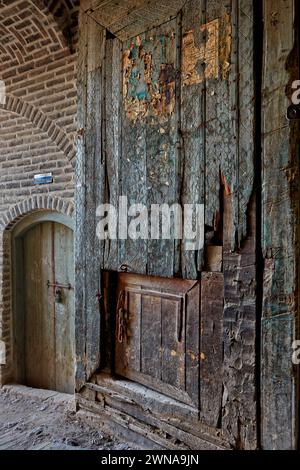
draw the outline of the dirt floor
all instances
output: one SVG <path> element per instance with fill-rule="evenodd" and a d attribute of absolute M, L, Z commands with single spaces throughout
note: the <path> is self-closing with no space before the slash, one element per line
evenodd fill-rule
<path fill-rule="evenodd" d="M 125 443 L 111 438 L 103 434 L 99 428 L 79 419 L 75 412 L 73 398 L 68 396 L 47 391 L 39 391 L 17 386 L 15 387 L 8 387 L 0 391 L 0 450 L 118 450 L 126 450 L 131 448 Z"/>

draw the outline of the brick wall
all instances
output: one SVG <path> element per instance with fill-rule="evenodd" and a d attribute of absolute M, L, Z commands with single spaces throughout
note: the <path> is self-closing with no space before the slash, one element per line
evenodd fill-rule
<path fill-rule="evenodd" d="M 10 230 L 18 219 L 33 211 L 49 208 L 66 213 L 72 213 L 74 189 L 75 138 L 76 126 L 76 68 L 77 14 L 78 0 L 49 1 L 0 0 L 0 80 L 4 81 L 6 88 L 6 103 L 0 106 L 0 384 L 10 378 L 13 357 L 11 347 L 12 327 L 10 245 Z M 53 172 L 54 184 L 34 187 L 33 178 L 36 173 Z"/>

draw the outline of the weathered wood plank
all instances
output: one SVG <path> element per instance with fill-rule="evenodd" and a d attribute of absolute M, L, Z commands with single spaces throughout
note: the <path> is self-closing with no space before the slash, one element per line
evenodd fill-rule
<path fill-rule="evenodd" d="M 254 19 L 253 2 L 246 0 L 238 0 L 238 13 L 237 17 L 238 27 L 237 31 L 238 37 L 238 107 L 237 105 L 238 113 L 238 208 L 237 221 L 238 243 L 240 243 L 247 234 L 247 219 L 249 211 L 249 205 L 254 188 L 254 179 L 255 147 L 254 143 L 255 135 L 255 83 L 254 68 Z M 260 21 L 257 17 L 255 21 Z"/>
<path fill-rule="evenodd" d="M 105 198 L 107 202 L 117 209 L 119 206 L 119 196 L 121 196 L 119 184 L 120 178 L 120 170 L 121 148 L 122 136 L 121 115 L 122 93 L 122 72 L 121 68 L 122 58 L 122 45 L 118 39 L 114 38 L 106 41 L 104 86 L 105 90 L 103 98 L 103 109 L 105 114 L 103 117 L 103 157 L 106 169 L 106 179 Z M 118 271 L 120 266 L 119 257 L 119 240 L 107 239 L 105 243 L 104 259 L 103 264 L 103 269 Z"/>
<path fill-rule="evenodd" d="M 162 300 L 158 297 L 153 297 L 144 295 L 142 298 L 141 329 L 141 371 L 145 374 L 160 380 L 161 378 L 161 354 L 162 356 L 161 345 L 162 340 L 161 333 L 161 306 Z"/>
<path fill-rule="evenodd" d="M 256 218 L 255 198 L 250 205 L 248 235 L 238 252 L 231 252 L 232 228 L 232 195 L 224 190 L 224 283 L 225 287 L 224 298 L 224 319 L 223 330 L 224 348 L 222 418 L 222 427 L 231 440 L 234 448 L 243 449 L 257 449 L 257 422 L 256 357 L 256 240 L 255 236 L 256 230 L 255 222 Z"/>
<path fill-rule="evenodd" d="M 265 449 L 274 450 L 280 449 L 284 450 L 293 449 L 295 441 L 295 411 L 296 407 L 294 391 L 295 381 L 293 374 L 292 353 L 292 344 L 294 333 L 294 319 L 293 315 L 288 314 L 274 317 L 275 318 L 264 318 L 262 322 L 262 340 L 265 353 L 262 359 L 262 417 L 263 445 Z M 270 369 L 272 372 L 272 377 L 268 376 Z M 276 395 L 276 401 L 273 400 Z"/>
<path fill-rule="evenodd" d="M 75 321 L 74 288 L 70 290 L 62 289 L 62 302 L 55 303 L 55 334 L 54 338 L 55 350 L 55 359 L 53 359 L 56 365 L 56 385 L 55 390 L 65 393 L 74 394 L 74 384 L 75 330 Z M 55 281 L 62 284 L 74 286 L 74 248 L 73 233 L 71 229 L 60 224 L 56 223 L 54 226 L 54 241 L 53 246 L 54 252 L 53 256 L 55 269 Z"/>
<path fill-rule="evenodd" d="M 221 209 L 220 190 L 221 178 L 225 178 L 231 191 L 235 196 L 233 200 L 233 211 L 231 215 L 233 224 L 237 226 L 237 199 L 236 195 L 238 168 L 238 53 L 237 11 L 239 2 L 234 0 L 229 2 L 225 0 L 212 0 L 207 3 L 206 16 L 206 25 L 216 22 L 217 48 L 214 53 L 216 54 L 218 71 L 217 76 L 206 79 L 205 97 L 206 115 L 205 140 L 205 180 L 206 196 L 205 219 L 206 225 L 216 231 Z M 233 248 L 235 243 L 235 232 L 231 243 Z"/>
<path fill-rule="evenodd" d="M 216 427 L 220 427 L 221 423 L 223 384 L 223 319 L 224 297 L 224 278 L 222 273 L 202 273 L 201 280 L 201 332 L 200 347 L 201 351 L 200 356 L 201 361 L 200 372 L 200 416 L 202 421 L 211 426 Z"/>
<path fill-rule="evenodd" d="M 187 393 L 196 409 L 199 410 L 200 376 L 200 332 L 201 328 L 200 321 L 200 309 L 201 311 L 200 300 L 201 295 L 200 288 L 201 290 L 200 283 L 197 283 L 186 295 L 185 304 L 185 356 L 185 388 Z"/>
<path fill-rule="evenodd" d="M 100 283 L 100 272 L 101 243 L 96 236 L 96 209 L 99 203 L 104 202 L 104 188 L 105 176 L 104 165 L 102 161 L 102 84 L 103 70 L 101 66 L 104 56 L 105 46 L 105 31 L 90 18 L 81 11 L 81 30 L 78 79 L 79 95 L 78 117 L 79 125 L 79 137 L 77 171 L 76 179 L 77 183 L 76 242 L 76 305 L 80 313 L 76 317 L 77 388 L 81 387 L 85 380 L 90 377 L 99 365 L 100 359 L 100 316 L 97 295 Z"/>
<path fill-rule="evenodd" d="M 162 350 L 162 358 L 161 377 L 162 381 L 180 389 L 185 391 L 185 334 L 184 334 L 186 326 L 185 311 L 185 306 L 181 300 L 176 300 L 162 299 Z"/>
<path fill-rule="evenodd" d="M 141 327 L 142 305 L 142 296 L 137 293 L 133 293 L 128 295 L 128 328 L 127 332 L 128 342 L 128 352 L 130 367 L 138 372 L 142 371 L 141 370 Z"/>
<path fill-rule="evenodd" d="M 291 1 L 276 0 L 272 2 L 264 1 L 264 21 L 265 25 L 264 48 L 263 101 L 263 170 L 264 186 L 262 206 L 263 214 L 263 254 L 265 259 L 262 334 L 262 446 L 266 449 L 295 449 L 297 430 L 295 411 L 296 387 L 291 358 L 291 344 L 293 340 L 296 322 L 298 297 L 296 231 L 299 213 L 299 167 L 298 163 L 299 127 L 295 124 L 286 122 L 286 109 L 290 103 L 291 81 L 299 79 L 299 59 L 295 37 L 295 2 Z"/>
<path fill-rule="evenodd" d="M 86 179 L 85 170 L 85 141 L 86 119 L 86 108 L 87 92 L 86 85 L 88 26 L 88 19 L 82 10 L 80 10 L 79 21 L 79 27 L 80 31 L 78 49 L 77 79 L 78 99 L 77 112 L 78 130 L 77 147 L 76 170 L 75 175 L 76 191 L 75 218 L 76 222 L 75 241 L 75 303 L 76 307 L 75 326 L 76 358 L 76 390 L 79 391 L 84 384 L 86 376 L 85 371 L 85 336 L 84 334 L 86 321 L 85 314 L 85 270 L 86 266 L 85 249 L 85 204 L 86 194 L 85 183 Z"/>
<path fill-rule="evenodd" d="M 85 174 L 86 178 L 85 225 L 86 232 L 85 237 L 86 268 L 85 285 L 86 341 L 85 349 L 86 353 L 86 375 L 88 379 L 100 365 L 100 348 L 99 344 L 100 330 L 100 315 L 97 294 L 100 284 L 101 249 L 103 244 L 96 235 L 96 224 L 97 220 L 95 216 L 98 205 L 104 201 L 105 175 L 105 166 L 103 162 L 102 133 L 103 105 L 103 81 L 104 70 L 103 63 L 105 52 L 106 32 L 93 20 L 89 19 L 88 26 L 88 51 L 86 84 L 87 88 L 87 97 L 86 110 L 87 114 L 85 140 Z"/>
<path fill-rule="evenodd" d="M 193 51 L 189 52 L 190 46 L 193 41 L 198 54 L 205 43 L 205 36 L 206 32 L 201 31 L 201 27 L 205 22 L 205 4 L 203 0 L 188 0 L 183 8 L 182 19 L 182 69 L 186 71 L 186 80 L 182 77 L 181 100 L 181 127 L 182 149 L 182 163 L 181 204 L 205 204 L 205 184 L 204 177 L 205 167 L 204 114 L 205 105 L 204 96 L 205 64 L 204 57 L 193 64 L 192 59 L 195 53 Z M 202 266 L 203 255 L 203 251 L 187 251 L 185 243 L 182 243 L 182 278 L 197 279 L 198 275 L 198 269 Z M 193 79 L 193 75 L 199 75 L 200 78 Z"/>
<path fill-rule="evenodd" d="M 176 78 L 180 64 L 178 63 L 177 46 L 180 39 L 177 21 L 173 20 L 147 33 L 146 38 L 152 63 L 152 96 L 161 96 L 156 100 L 152 115 L 147 118 L 147 132 L 146 136 L 147 148 L 147 167 L 146 171 L 148 208 L 153 204 L 166 204 L 170 207 L 176 202 L 178 178 L 178 155 L 177 151 L 178 133 L 178 114 L 176 110 L 179 104 L 176 100 Z M 170 240 L 167 235 L 160 233 L 159 240 L 148 240 L 147 271 L 149 275 L 172 277 L 174 273 L 174 235 L 176 231 L 173 221 L 175 217 L 171 214 L 170 221 Z M 164 229 L 168 222 L 164 221 Z"/>
<path fill-rule="evenodd" d="M 141 204 L 147 206 L 146 171 L 147 145 L 147 123 L 144 115 L 146 111 L 143 98 L 147 92 L 147 85 L 144 79 L 144 58 L 139 56 L 139 44 L 145 42 L 145 34 L 131 41 L 128 41 L 123 44 L 123 63 L 122 67 L 123 77 L 122 134 L 122 156 L 120 165 L 121 177 L 119 182 L 121 196 L 127 196 L 128 208 L 135 204 Z M 144 274 L 147 272 L 147 241 L 143 235 L 136 240 L 134 240 L 125 232 L 123 241 L 123 235 L 120 236 L 119 258 L 121 264 L 127 265 L 129 271 Z M 132 216 L 127 218 L 128 223 L 133 220 Z M 138 230 L 143 228 L 139 226 Z"/>

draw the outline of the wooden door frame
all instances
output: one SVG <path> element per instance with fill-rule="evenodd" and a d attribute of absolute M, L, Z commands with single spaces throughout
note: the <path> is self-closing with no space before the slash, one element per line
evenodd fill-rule
<path fill-rule="evenodd" d="M 13 354 L 12 375 L 13 380 L 19 383 L 25 384 L 25 378 L 24 373 L 25 369 L 24 338 L 24 333 L 21 310 L 24 307 L 22 293 L 19 295 L 17 286 L 20 286 L 23 282 L 24 273 L 23 269 L 23 265 L 20 261 L 20 256 L 23 256 L 22 238 L 29 230 L 38 225 L 45 222 L 51 222 L 60 224 L 69 228 L 74 233 L 74 220 L 70 216 L 53 211 L 45 210 L 32 213 L 25 217 L 16 225 L 12 231 L 11 247 L 12 251 L 12 257 L 11 261 L 12 265 L 12 341 Z M 75 336 L 73 339 L 75 347 Z"/>

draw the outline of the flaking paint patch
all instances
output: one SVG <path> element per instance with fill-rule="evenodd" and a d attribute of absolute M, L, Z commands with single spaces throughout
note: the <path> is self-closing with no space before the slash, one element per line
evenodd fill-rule
<path fill-rule="evenodd" d="M 219 20 L 217 19 L 211 22 L 201 26 L 200 27 L 198 32 L 192 30 L 185 33 L 183 37 L 183 62 L 182 66 L 183 84 L 187 86 L 201 83 L 205 79 L 214 78 L 218 78 L 219 74 L 219 55 L 218 51 L 219 39 Z M 196 43 L 201 41 L 195 37 L 200 36 L 199 32 L 207 33 L 207 39 L 206 43 L 198 47 Z"/>
<path fill-rule="evenodd" d="M 226 14 L 220 19 L 216 19 L 208 23 L 201 26 L 198 30 L 191 30 L 185 33 L 183 37 L 183 56 L 182 71 L 183 85 L 188 86 L 201 83 L 206 79 L 217 79 L 220 77 L 225 80 L 228 76 L 230 65 L 230 61 L 232 38 L 232 32 L 231 19 L 230 15 Z M 206 36 L 206 42 L 201 45 L 203 36 Z"/>
<path fill-rule="evenodd" d="M 159 86 L 159 90 L 153 92 L 152 107 L 154 117 L 160 115 L 164 116 L 173 114 L 175 107 L 175 91 L 176 75 L 175 68 L 173 64 L 162 64 L 160 69 Z"/>
<path fill-rule="evenodd" d="M 170 36 L 166 35 L 159 38 L 142 39 L 138 36 L 131 44 L 130 49 L 125 50 L 123 57 L 123 95 L 125 112 L 129 120 L 136 122 L 139 119 L 143 119 L 149 116 L 156 117 L 166 117 L 174 113 L 175 105 L 175 101 L 176 75 L 175 64 L 166 63 L 165 59 L 166 42 L 175 40 L 174 31 Z M 157 64 L 153 64 L 153 56 L 151 52 L 155 48 L 160 48 L 161 63 Z M 159 76 L 155 78 L 154 68 L 159 70 Z"/>

